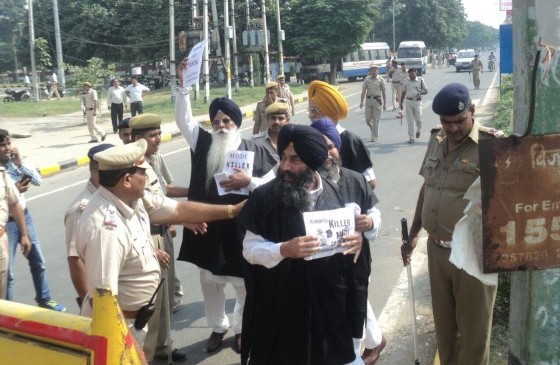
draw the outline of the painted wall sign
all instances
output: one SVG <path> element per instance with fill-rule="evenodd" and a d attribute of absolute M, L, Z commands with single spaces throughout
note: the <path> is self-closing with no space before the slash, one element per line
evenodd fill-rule
<path fill-rule="evenodd" d="M 560 267 L 560 135 L 539 135 L 520 138 L 508 138 L 481 140 L 479 145 L 481 176 L 483 228 L 483 268 L 485 273 L 505 271 L 527 270 Z"/>

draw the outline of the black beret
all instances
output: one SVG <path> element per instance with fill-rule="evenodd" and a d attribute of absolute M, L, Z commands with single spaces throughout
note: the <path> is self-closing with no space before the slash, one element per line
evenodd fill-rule
<path fill-rule="evenodd" d="M 238 105 L 231 100 L 225 97 L 220 97 L 222 98 L 217 98 L 212 101 L 209 107 L 209 112 L 210 120 L 213 121 L 218 112 L 221 111 L 233 120 L 237 127 L 240 127 L 242 120 L 242 113 Z"/>
<path fill-rule="evenodd" d="M 442 88 L 435 96 L 432 105 L 432 109 L 437 115 L 452 116 L 461 113 L 470 106 L 471 99 L 467 87 L 462 84 L 456 83 L 451 83 Z"/>
<path fill-rule="evenodd" d="M 327 144 L 322 134 L 312 127 L 305 125 L 288 124 L 281 128 L 278 138 L 277 146 L 279 155 L 282 156 L 284 149 L 291 143 L 293 143 L 293 147 L 299 158 L 311 169 L 315 171 L 321 166 L 323 165 L 328 155 L 328 151 Z"/>
<path fill-rule="evenodd" d="M 126 128 L 130 128 L 129 123 L 131 117 L 127 117 L 127 118 L 122 119 L 118 126 L 118 129 Z"/>
<path fill-rule="evenodd" d="M 97 153 L 105 150 L 109 148 L 114 147 L 114 144 L 104 143 L 95 146 L 89 149 L 87 155 L 90 160 L 93 160 L 93 156 Z"/>
<path fill-rule="evenodd" d="M 335 125 L 331 119 L 327 117 L 323 117 L 311 123 L 311 126 L 323 134 L 331 140 L 337 149 L 339 152 L 341 148 L 341 138 L 339 133 Z"/>

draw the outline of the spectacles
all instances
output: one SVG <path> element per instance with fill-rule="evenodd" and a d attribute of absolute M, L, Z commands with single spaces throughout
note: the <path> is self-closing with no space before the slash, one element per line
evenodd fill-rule
<path fill-rule="evenodd" d="M 225 118 L 221 120 L 217 119 L 213 121 L 212 122 L 212 126 L 218 126 L 222 124 L 225 126 L 226 126 L 233 122 L 231 119 Z"/>
<path fill-rule="evenodd" d="M 318 108 L 313 107 L 315 108 L 308 108 L 307 110 L 308 112 L 316 114 L 320 112 L 320 109 Z"/>

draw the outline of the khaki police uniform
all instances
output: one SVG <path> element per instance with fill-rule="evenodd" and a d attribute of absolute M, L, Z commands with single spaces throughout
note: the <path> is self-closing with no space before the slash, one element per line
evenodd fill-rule
<path fill-rule="evenodd" d="M 496 130 L 481 126 L 475 122 L 469 135 L 455 150 L 449 151 L 445 132 L 440 127 L 432 130 L 427 151 L 419 173 L 425 178 L 423 203 L 421 216 L 423 228 L 428 232 L 428 258 L 433 310 L 438 343 L 439 356 L 442 364 L 455 364 L 460 365 L 487 364 L 493 305 L 496 293 L 496 287 L 486 285 L 449 262 L 451 240 L 455 225 L 461 218 L 468 201 L 463 198 L 465 193 L 480 174 L 479 163 L 478 142 L 480 138 L 491 138 Z"/>
<path fill-rule="evenodd" d="M 0 299 L 5 299 L 7 291 L 8 269 L 9 252 L 8 243 L 8 235 L 5 228 L 9 218 L 9 211 L 10 205 L 19 202 L 19 192 L 9 177 L 6 170 L 3 166 L 0 166 Z"/>
<path fill-rule="evenodd" d="M 256 109 L 254 113 L 254 123 L 259 125 L 259 133 L 266 131 L 268 127 L 267 117 L 265 112 L 267 108 L 270 104 L 265 103 L 265 101 L 261 101 L 257 103 Z M 287 99 L 278 97 L 272 103 L 289 103 Z"/>
<path fill-rule="evenodd" d="M 402 92 L 404 93 L 405 99 L 403 103 L 405 110 L 408 127 L 408 132 L 409 142 L 414 142 L 415 134 L 414 129 L 414 125 L 416 122 L 416 138 L 418 138 L 421 132 L 422 126 L 422 94 L 427 92 L 426 85 L 422 77 L 417 77 L 413 80 L 407 77 L 404 81 Z"/>
<path fill-rule="evenodd" d="M 105 134 L 98 126 L 96 123 L 96 113 L 100 110 L 98 100 L 97 93 L 94 89 L 90 87 L 88 91 L 83 95 L 83 101 L 82 99 L 83 106 L 86 116 L 88 131 L 90 135 L 92 141 L 98 141 L 97 134 L 104 141 Z"/>
<path fill-rule="evenodd" d="M 90 199 L 95 193 L 97 189 L 92 182 L 88 180 L 86 188 L 77 196 L 71 206 L 67 210 L 64 218 L 67 255 L 69 257 L 79 257 L 76 247 L 76 239 L 79 220 Z"/>
<path fill-rule="evenodd" d="M 480 83 L 480 73 L 483 72 L 483 65 L 481 60 L 479 59 L 475 59 L 471 61 L 471 67 L 473 75 L 473 82 L 475 89 L 479 89 Z"/>
<path fill-rule="evenodd" d="M 372 140 L 377 140 L 379 133 L 379 125 L 382 107 L 384 102 L 383 95 L 385 91 L 385 82 L 383 78 L 378 75 L 375 79 L 368 75 L 362 84 L 362 92 L 365 91 L 365 113 L 366 123 L 369 127 L 371 131 L 371 136 Z"/>
<path fill-rule="evenodd" d="M 399 104 L 399 89 L 400 79 L 397 78 L 396 75 L 399 68 L 391 67 L 389 70 L 388 74 L 387 83 L 391 83 L 391 99 L 393 107 L 393 111 L 397 110 L 396 109 Z"/>

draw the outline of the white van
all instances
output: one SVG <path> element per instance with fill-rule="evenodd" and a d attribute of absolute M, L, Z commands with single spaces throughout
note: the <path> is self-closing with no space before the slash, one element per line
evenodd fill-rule
<path fill-rule="evenodd" d="M 404 41 L 400 43 L 397 54 L 397 61 L 399 65 L 404 62 L 408 69 L 416 69 L 418 76 L 426 73 L 427 66 L 428 60 L 428 54 L 427 49 L 423 41 Z"/>

